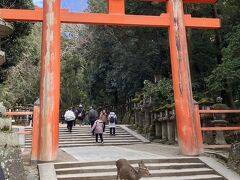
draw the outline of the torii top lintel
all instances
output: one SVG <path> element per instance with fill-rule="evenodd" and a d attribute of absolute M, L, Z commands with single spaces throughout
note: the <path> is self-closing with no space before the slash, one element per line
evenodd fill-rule
<path fill-rule="evenodd" d="M 219 0 L 183 0 L 183 3 L 201 3 L 210 4 L 214 4 Z M 142 0 L 140 1 L 144 1 L 159 2 L 166 2 L 169 0 Z"/>
<path fill-rule="evenodd" d="M 107 25 L 130 26 L 135 26 L 158 27 L 170 27 L 169 13 L 163 13 L 159 16 L 137 15 L 129 15 L 125 14 L 125 0 L 108 0 L 108 14 L 100 13 L 73 13 L 66 10 L 61 10 L 60 17 L 61 23 L 69 23 L 90 24 Z M 8 21 L 20 21 L 39 22 L 43 22 L 43 11 L 39 7 L 34 10 L 10 9 L 0 9 L 0 17 Z M 200 28 L 215 29 L 220 28 L 220 19 L 216 18 L 197 18 L 193 17 L 189 14 L 184 14 L 184 20 L 186 28 Z M 212 4 L 217 2 L 217 0 L 183 0 L 184 3 L 205 3 Z M 138 0 L 141 1 L 147 1 L 166 2 L 169 0 Z"/>

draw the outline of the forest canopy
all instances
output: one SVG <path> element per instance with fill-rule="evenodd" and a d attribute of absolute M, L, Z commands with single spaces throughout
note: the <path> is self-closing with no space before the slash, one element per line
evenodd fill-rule
<path fill-rule="evenodd" d="M 173 103 L 172 80 L 168 36 L 167 29 L 156 28 L 104 26 L 63 24 L 61 35 L 61 108 L 65 108 L 79 104 L 103 106 L 110 107 L 123 105 L 130 99 L 134 99 L 140 94 L 154 97 L 156 102 L 168 104 Z M 193 93 L 195 99 L 210 98 L 215 99 L 220 96 L 229 107 L 236 108 L 236 103 L 240 98 L 240 15 L 240 0 L 219 0 L 217 4 L 213 5 L 185 4 L 184 11 L 196 17 L 221 17 L 222 25 L 221 30 L 203 30 L 187 29 L 187 35 Z M 23 23 L 14 23 L 15 30 L 14 34 L 7 38 L 1 40 L 1 49 L 7 52 L 7 62 L 0 69 L 0 99 L 9 107 L 13 107 L 17 104 L 32 104 L 39 96 L 39 72 L 41 29 L 41 24 Z M 166 7 L 163 3 L 140 2 L 126 0 L 126 13 L 133 14 L 158 15 L 165 11 Z M 32 9 L 33 5 L 32 0 L 20 1 L 8 1 L 0 0 L 0 8 L 11 6 L 18 8 L 22 7 Z M 88 0 L 88 12 L 106 12 L 106 0 Z M 158 84 L 153 80 L 158 76 Z"/>

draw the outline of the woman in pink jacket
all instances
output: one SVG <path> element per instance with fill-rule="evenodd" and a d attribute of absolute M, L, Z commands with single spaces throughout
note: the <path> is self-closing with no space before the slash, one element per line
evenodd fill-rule
<path fill-rule="evenodd" d="M 103 142 L 103 132 L 104 124 L 102 120 L 101 119 L 97 119 L 92 127 L 92 133 L 93 131 L 96 137 L 96 141 L 98 144 L 98 134 L 100 136 L 101 142 L 102 144 Z"/>

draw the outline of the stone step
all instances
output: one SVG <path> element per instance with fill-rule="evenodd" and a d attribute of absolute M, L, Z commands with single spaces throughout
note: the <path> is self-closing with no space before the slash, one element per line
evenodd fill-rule
<path fill-rule="evenodd" d="M 91 136 L 85 137 L 84 138 L 78 137 L 73 137 L 69 136 L 71 137 L 59 138 L 60 141 L 69 141 L 84 140 L 84 141 L 88 140 L 92 141 L 90 140 L 95 140 L 95 137 Z M 108 136 L 105 135 L 103 136 L 104 140 L 138 140 L 138 139 L 132 136 L 127 137 L 123 137 L 115 136 L 116 137 Z M 25 142 L 30 142 L 33 140 L 30 138 L 25 138 Z"/>
<path fill-rule="evenodd" d="M 89 173 L 102 172 L 106 172 L 117 171 L 116 165 L 108 165 L 102 166 L 87 166 L 79 167 L 71 168 L 73 167 L 66 168 L 62 168 L 56 169 L 56 172 L 58 175 L 63 174 L 68 174 L 85 173 Z M 204 168 L 206 164 L 202 163 L 145 163 L 149 170 L 169 169 L 175 169 L 192 168 Z M 137 168 L 138 166 L 138 164 L 130 164 L 134 167 Z"/>
<path fill-rule="evenodd" d="M 201 175 L 187 176 L 176 176 L 160 177 L 161 178 L 157 177 L 144 177 L 140 179 L 145 180 L 223 180 L 225 179 L 221 176 L 214 174 L 209 174 L 205 175 Z"/>
<path fill-rule="evenodd" d="M 95 139 L 90 140 L 86 140 L 82 139 L 83 140 L 78 140 L 66 141 L 68 140 L 64 141 L 59 141 L 59 144 L 68 144 L 77 143 L 75 144 L 79 143 L 83 143 L 81 144 L 87 143 L 85 144 L 90 143 L 95 143 Z M 104 143 L 113 143 L 122 142 L 120 143 L 126 142 L 130 142 L 128 143 L 135 142 L 141 142 L 141 141 L 137 139 L 131 140 L 126 139 L 114 140 L 110 139 L 110 140 L 103 139 L 104 141 Z M 29 141 L 25 142 L 26 144 L 31 142 Z M 100 139 L 99 140 L 100 142 Z"/>
<path fill-rule="evenodd" d="M 74 129 L 77 131 L 89 131 L 91 129 L 89 125 L 89 127 L 85 127 L 73 126 L 73 130 Z M 62 127 L 59 128 L 59 131 L 65 131 L 66 128 L 67 128 L 67 124 L 66 127 Z M 116 127 L 115 130 L 118 131 L 116 130 L 121 131 L 126 131 L 120 127 Z M 30 127 L 25 127 L 24 129 L 28 131 L 31 131 L 33 129 Z M 110 129 L 107 125 L 105 128 L 106 131 L 110 131 Z"/>
<path fill-rule="evenodd" d="M 60 138 L 85 138 L 96 137 L 91 135 L 92 134 L 83 134 L 85 135 L 77 134 L 69 134 L 71 133 L 64 135 L 60 134 L 59 137 Z M 108 134 L 103 134 L 104 137 L 118 138 L 123 137 L 121 138 L 135 137 L 131 135 L 130 134 L 122 135 L 117 134 L 114 136 L 112 136 Z M 33 137 L 29 135 L 25 135 L 25 139 L 30 139 Z"/>
<path fill-rule="evenodd" d="M 91 138 L 93 139 L 71 139 L 67 140 L 69 139 L 61 140 L 60 139 L 59 144 L 64 144 L 79 143 L 77 142 L 82 143 L 93 143 L 95 142 L 95 138 Z M 111 139 L 103 138 L 103 141 L 106 142 L 142 142 L 138 139 Z M 32 143 L 32 140 L 26 140 L 25 143 L 26 144 Z M 100 138 L 97 139 L 100 140 Z"/>
<path fill-rule="evenodd" d="M 112 161 L 94 162 L 78 162 L 74 161 L 72 162 L 63 162 L 55 163 L 54 165 L 56 169 L 63 168 L 84 167 L 87 166 L 95 166 L 112 165 L 116 166 L 116 161 Z M 191 157 L 176 157 L 172 158 L 170 157 L 166 157 L 168 158 L 154 159 L 140 159 L 144 161 L 144 163 L 162 163 L 160 164 L 165 163 L 202 163 L 202 162 L 199 158 Z M 136 164 L 141 160 L 129 160 L 127 161 L 131 164 Z"/>
<path fill-rule="evenodd" d="M 206 168 L 187 168 L 183 169 L 168 169 L 154 170 L 150 170 L 151 176 L 149 177 L 160 177 L 179 176 L 186 176 L 201 175 L 214 174 L 214 172 L 212 169 Z M 103 172 L 91 173 L 87 173 L 71 174 L 57 175 L 57 178 L 63 180 L 71 179 L 72 180 L 76 179 L 83 178 L 87 180 L 107 179 L 113 179 L 115 178 L 117 174 L 116 171 L 114 172 Z"/>
<path fill-rule="evenodd" d="M 92 133 L 91 132 L 83 133 L 74 132 L 74 131 L 70 133 L 71 132 L 65 131 L 67 132 L 62 133 L 64 132 L 60 132 L 59 134 L 61 137 L 70 136 L 76 135 L 77 136 L 91 136 Z M 129 136 L 129 133 L 123 132 L 124 133 L 118 132 L 116 132 L 115 135 L 118 136 Z M 30 137 L 33 135 L 28 134 L 24 136 L 28 137 Z M 104 135 L 110 135 L 110 133 L 104 133 Z"/>
<path fill-rule="evenodd" d="M 73 132 L 68 132 L 66 127 L 60 127 L 59 132 L 59 146 L 62 147 L 75 147 L 90 146 L 94 146 L 103 145 L 101 144 L 95 143 L 95 136 L 92 136 L 92 134 L 90 130 L 90 126 L 78 127 L 77 126 L 73 128 Z M 119 125 L 116 129 L 116 134 L 115 136 L 111 136 L 109 132 L 109 128 L 107 127 L 106 126 L 106 131 L 103 135 L 104 142 L 104 146 L 117 145 L 126 145 L 142 143 L 144 142 L 141 138 L 137 138 L 131 134 L 129 133 L 127 129 L 126 130 L 120 126 Z M 31 148 L 32 138 L 32 134 L 27 134 L 29 135 L 25 135 L 25 145 L 22 145 L 22 147 L 29 148 Z M 25 128 L 25 131 L 31 131 L 32 128 L 27 127 L 29 128 Z"/>
<path fill-rule="evenodd" d="M 117 145 L 115 146 L 124 145 L 138 144 L 143 142 L 138 141 L 140 142 L 135 142 L 129 143 L 125 142 L 127 143 L 113 143 L 115 142 L 111 143 L 107 143 L 107 142 L 103 144 L 99 143 L 89 143 L 83 144 L 79 143 L 75 144 L 60 144 L 59 146 L 60 148 L 69 147 L 75 147 L 90 146 L 112 146 Z M 24 145 L 23 145 L 20 147 L 31 148 L 31 144 L 26 144 Z"/>

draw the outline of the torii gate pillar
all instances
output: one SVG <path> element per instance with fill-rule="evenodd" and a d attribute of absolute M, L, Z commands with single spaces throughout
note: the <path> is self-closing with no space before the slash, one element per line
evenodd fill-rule
<path fill-rule="evenodd" d="M 177 124 L 179 149 L 183 155 L 196 155 L 200 154 L 202 150 L 201 143 L 197 141 L 202 137 L 198 129 L 200 127 L 196 127 L 196 121 L 194 105 L 192 91 L 190 71 L 189 64 L 188 50 L 184 17 L 183 3 L 182 0 L 167 0 L 167 11 L 170 15 L 169 38 L 171 58 L 172 75 L 174 92 L 174 96 L 176 115 Z"/>
<path fill-rule="evenodd" d="M 59 114 L 60 80 L 60 24 L 60 0 L 43 0 L 43 13 L 42 36 L 42 42 L 41 65 L 40 92 L 40 120 L 39 124 L 40 132 L 38 160 L 43 162 L 56 160 L 57 157 L 58 145 Z"/>

